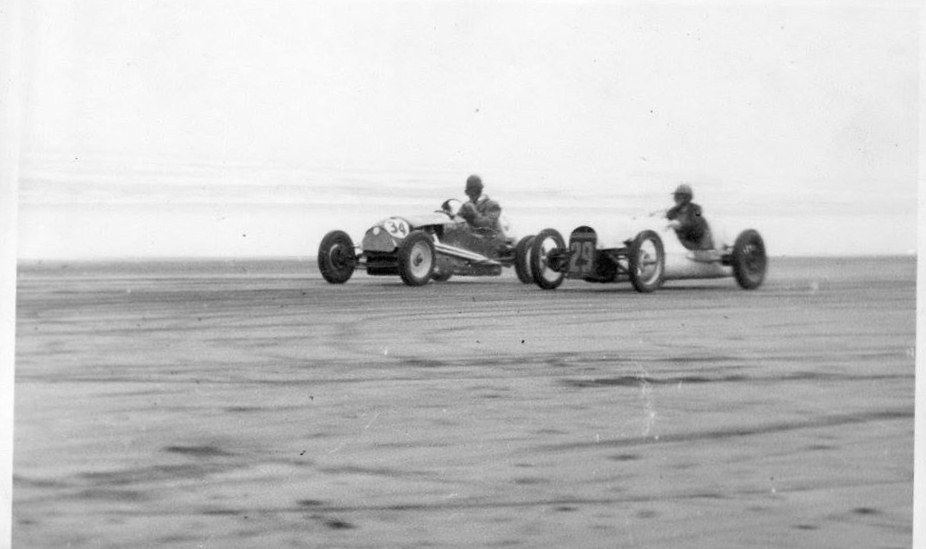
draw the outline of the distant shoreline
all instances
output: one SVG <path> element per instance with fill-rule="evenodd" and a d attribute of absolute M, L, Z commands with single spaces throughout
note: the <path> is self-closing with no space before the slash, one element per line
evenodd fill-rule
<path fill-rule="evenodd" d="M 202 264 L 211 263 L 222 263 L 226 264 L 243 263 L 283 263 L 287 262 L 316 263 L 316 257 L 304 256 L 210 257 L 197 256 L 195 257 L 152 257 L 138 258 L 128 257 L 63 259 L 55 258 L 48 259 L 26 258 L 17 260 L 17 266 L 33 266 L 71 264 L 78 265 L 101 264 L 124 264 L 161 263 L 165 264 L 192 263 Z M 769 256 L 769 260 L 847 260 L 908 259 L 913 260 L 917 259 L 917 254 L 882 254 L 836 255 L 794 255 L 783 254 Z"/>

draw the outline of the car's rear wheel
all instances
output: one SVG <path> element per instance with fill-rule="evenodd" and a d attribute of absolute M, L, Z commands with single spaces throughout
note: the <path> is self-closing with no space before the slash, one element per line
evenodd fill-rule
<path fill-rule="evenodd" d="M 643 231 L 636 236 L 630 246 L 628 263 L 630 280 L 636 291 L 643 293 L 653 292 L 661 286 L 664 278 L 665 270 L 665 257 L 663 244 L 658 234 L 653 231 Z"/>
<path fill-rule="evenodd" d="M 742 289 L 757 289 L 763 282 L 767 271 L 767 257 L 763 239 L 759 233 L 751 228 L 739 234 L 734 244 L 732 255 L 732 265 L 735 278 Z"/>
<path fill-rule="evenodd" d="M 533 280 L 541 289 L 556 289 L 564 280 L 565 274 L 560 268 L 558 255 L 566 250 L 565 240 L 556 229 L 545 229 L 536 235 L 531 243 L 529 261 Z"/>
<path fill-rule="evenodd" d="M 524 237 L 519 240 L 515 248 L 515 258 L 514 263 L 515 271 L 519 280 L 525 284 L 533 283 L 533 279 L 530 261 L 530 251 L 534 236 L 530 235 Z"/>
<path fill-rule="evenodd" d="M 351 278 L 356 264 L 356 255 L 353 243 L 349 235 L 343 231 L 335 230 L 326 234 L 320 244 L 317 258 L 319 270 L 326 281 L 333 284 L 343 284 Z"/>
<path fill-rule="evenodd" d="M 398 256 L 399 274 L 404 283 L 410 286 L 423 286 L 430 280 L 435 270 L 436 256 L 435 248 L 431 236 L 422 231 L 413 231 L 402 242 L 398 250 Z"/>
<path fill-rule="evenodd" d="M 452 271 L 446 268 L 441 267 L 441 268 L 435 270 L 433 273 L 431 278 L 436 282 L 446 282 L 452 277 L 453 273 Z"/>

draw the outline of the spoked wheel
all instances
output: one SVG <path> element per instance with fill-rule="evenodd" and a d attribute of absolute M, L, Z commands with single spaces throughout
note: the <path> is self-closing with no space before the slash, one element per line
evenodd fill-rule
<path fill-rule="evenodd" d="M 556 289 L 563 281 L 566 275 L 561 269 L 561 259 L 558 255 L 566 250 L 565 240 L 556 229 L 545 229 L 535 236 L 530 246 L 529 264 L 533 280 L 541 289 Z"/>
<path fill-rule="evenodd" d="M 645 293 L 653 292 L 661 286 L 664 278 L 665 258 L 663 244 L 658 234 L 653 231 L 643 231 L 636 236 L 630 247 L 629 263 L 630 279 L 633 286 L 638 292 Z"/>
<path fill-rule="evenodd" d="M 423 286 L 430 280 L 435 270 L 436 254 L 432 238 L 426 233 L 422 231 L 413 231 L 407 236 L 398 249 L 399 274 L 405 284 L 411 286 Z"/>
<path fill-rule="evenodd" d="M 529 284 L 533 282 L 532 271 L 530 261 L 530 256 L 531 245 L 534 239 L 533 235 L 522 237 L 518 242 L 515 249 L 515 260 L 514 265 L 517 276 L 520 281 L 525 284 Z"/>
<path fill-rule="evenodd" d="M 737 283 L 744 289 L 756 289 L 763 283 L 767 269 L 767 257 L 763 239 L 757 231 L 751 229 L 741 232 L 734 244 L 732 255 L 732 266 Z"/>
<path fill-rule="evenodd" d="M 343 284 L 351 278 L 357 261 L 353 243 L 349 235 L 345 232 L 336 230 L 327 233 L 320 243 L 318 254 L 318 267 L 324 279 L 328 282 L 334 284 Z"/>

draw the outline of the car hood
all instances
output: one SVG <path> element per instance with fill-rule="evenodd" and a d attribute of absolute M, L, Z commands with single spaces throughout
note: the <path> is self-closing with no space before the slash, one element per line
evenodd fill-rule
<path fill-rule="evenodd" d="M 431 214 L 410 216 L 394 216 L 383 219 L 371 226 L 365 234 L 362 243 L 362 248 L 369 252 L 391 252 L 413 231 L 430 226 L 451 224 L 456 223 L 445 214 L 437 212 Z"/>

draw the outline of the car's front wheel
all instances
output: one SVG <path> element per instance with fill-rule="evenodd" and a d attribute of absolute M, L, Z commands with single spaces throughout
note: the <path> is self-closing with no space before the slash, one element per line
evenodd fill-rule
<path fill-rule="evenodd" d="M 398 250 L 398 261 L 400 277 L 407 286 L 422 286 L 428 283 L 434 273 L 436 261 L 436 253 L 432 237 L 423 231 L 413 231 L 402 242 Z"/>
<path fill-rule="evenodd" d="M 558 255 L 564 252 L 566 248 L 565 241 L 558 231 L 554 229 L 545 229 L 535 236 L 530 248 L 530 254 L 529 259 L 533 280 L 540 288 L 549 290 L 558 288 L 565 278 L 565 274 L 560 268 Z"/>
<path fill-rule="evenodd" d="M 343 284 L 351 278 L 357 261 L 353 243 L 349 235 L 343 231 L 335 230 L 326 234 L 320 244 L 317 258 L 319 270 L 326 281 L 333 284 Z"/>

